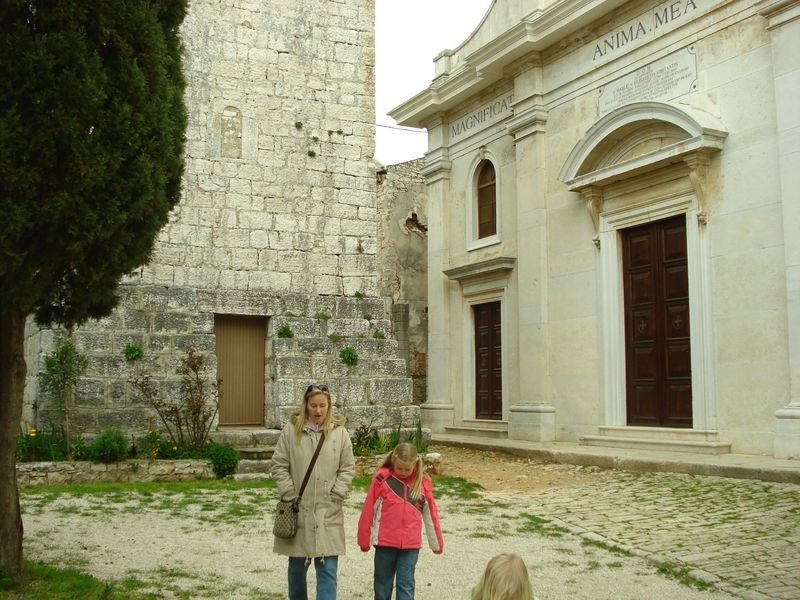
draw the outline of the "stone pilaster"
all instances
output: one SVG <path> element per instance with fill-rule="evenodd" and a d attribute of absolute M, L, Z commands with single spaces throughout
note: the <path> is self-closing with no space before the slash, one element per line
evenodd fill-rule
<path fill-rule="evenodd" d="M 426 164 L 421 173 L 427 180 L 428 208 L 428 373 L 451 374 L 451 359 L 448 296 L 448 286 L 453 285 L 442 272 L 446 267 L 447 251 L 444 229 L 446 220 L 445 205 L 450 192 L 450 174 L 451 164 L 442 137 L 447 135 L 446 125 L 439 119 L 428 125 L 430 146 L 433 139 L 442 144 L 426 153 Z M 445 432 L 445 427 L 454 424 L 454 407 L 451 396 L 449 375 L 427 378 L 427 401 L 420 406 L 422 423 L 434 433 Z"/>
<path fill-rule="evenodd" d="M 776 412 L 774 451 L 776 458 L 800 458 L 800 239 L 797 234 L 800 223 L 800 203 L 797 198 L 800 187 L 800 173 L 796 167 L 800 158 L 800 113 L 797 109 L 797 95 L 800 88 L 800 3 L 796 0 L 769 0 L 761 3 L 760 12 L 767 20 L 772 52 L 777 122 L 781 201 L 783 211 L 785 264 L 790 383 L 790 403 Z"/>
<path fill-rule="evenodd" d="M 519 319 L 519 356 L 527 357 L 525 363 L 519 365 L 519 394 L 509 407 L 508 424 L 509 438 L 536 441 L 552 441 L 555 437 L 555 409 L 549 402 L 547 391 L 547 263 L 546 259 L 547 225 L 545 200 L 546 190 L 544 135 L 547 113 L 535 100 L 523 106 L 515 106 L 515 117 L 510 120 L 508 128 L 515 140 L 517 185 L 517 235 L 519 256 L 527 259 L 518 261 Z"/>

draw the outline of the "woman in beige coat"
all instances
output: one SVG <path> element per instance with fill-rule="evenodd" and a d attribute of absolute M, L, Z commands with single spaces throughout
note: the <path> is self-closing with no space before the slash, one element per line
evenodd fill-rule
<path fill-rule="evenodd" d="M 272 477 L 283 500 L 296 499 L 304 477 L 323 432 L 326 437 L 299 504 L 298 529 L 294 538 L 286 539 L 275 537 L 273 550 L 277 553 L 289 557 L 288 574 L 289 600 L 307 600 L 306 571 L 313 558 L 317 580 L 317 600 L 336 600 L 338 556 L 345 554 L 344 517 L 342 504 L 350 490 L 355 469 L 355 464 L 351 441 L 342 416 L 332 414 L 331 395 L 324 385 L 310 385 L 305 392 L 302 404 L 283 429 L 273 455 Z"/>

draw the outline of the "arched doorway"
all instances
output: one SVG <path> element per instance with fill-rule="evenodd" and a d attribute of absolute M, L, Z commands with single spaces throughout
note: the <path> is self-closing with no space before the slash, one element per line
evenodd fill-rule
<path fill-rule="evenodd" d="M 715 153 L 720 152 L 726 134 L 719 122 L 709 115 L 667 103 L 646 102 L 627 105 L 601 118 L 574 148 L 558 177 L 584 198 L 596 232 L 594 240 L 600 254 L 601 318 L 603 381 L 601 394 L 606 425 L 620 427 L 678 428 L 708 430 L 716 426 L 716 408 L 713 384 L 710 291 L 710 265 L 705 238 L 707 175 Z"/>

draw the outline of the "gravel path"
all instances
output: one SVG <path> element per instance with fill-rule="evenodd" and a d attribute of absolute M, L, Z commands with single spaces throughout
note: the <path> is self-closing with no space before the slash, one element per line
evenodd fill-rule
<path fill-rule="evenodd" d="M 120 587 L 127 576 L 147 585 L 140 589 L 157 593 L 166 598 L 282 599 L 286 595 L 285 579 L 286 559 L 271 553 L 272 536 L 266 530 L 266 518 L 275 500 L 274 489 L 256 488 L 232 492 L 206 492 L 189 496 L 159 493 L 148 496 L 125 494 L 78 497 L 60 495 L 55 498 L 38 492 L 22 495 L 26 558 L 55 565 L 73 566 Z M 698 591 L 658 573 L 656 566 L 642 557 L 616 551 L 601 542 L 593 543 L 572 532 L 536 518 L 529 494 L 522 492 L 487 492 L 472 501 L 443 496 L 439 501 L 445 540 L 445 552 L 438 556 L 424 548 L 417 569 L 417 598 L 421 600 L 466 599 L 489 558 L 497 553 L 511 551 L 521 554 L 529 566 L 539 600 L 591 598 L 597 600 L 673 598 L 685 600 L 734 598 L 722 591 Z M 345 504 L 349 553 L 339 561 L 339 599 L 371 599 L 372 553 L 362 553 L 355 544 L 355 529 L 364 492 L 354 492 Z M 308 578 L 313 590 L 313 567 Z"/>

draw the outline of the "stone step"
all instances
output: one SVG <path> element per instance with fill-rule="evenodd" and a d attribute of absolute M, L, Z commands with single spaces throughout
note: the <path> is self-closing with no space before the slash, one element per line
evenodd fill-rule
<path fill-rule="evenodd" d="M 233 481 L 263 481 L 271 479 L 268 473 L 233 473 Z"/>
<path fill-rule="evenodd" d="M 272 465 L 272 459 L 244 459 L 244 458 L 239 461 L 236 471 L 237 474 L 264 474 L 269 475 Z"/>
<path fill-rule="evenodd" d="M 241 460 L 267 460 L 271 459 L 274 449 L 274 445 L 270 446 L 257 446 L 235 447 L 241 458 Z"/>
<path fill-rule="evenodd" d="M 674 440 L 665 439 L 622 437 L 616 437 L 601 435 L 586 435 L 579 437 L 580 445 L 616 448 L 640 449 L 651 451 L 657 451 L 680 452 L 713 455 L 731 453 L 731 443 L 708 441 Z"/>
<path fill-rule="evenodd" d="M 449 434 L 481 438 L 504 439 L 508 439 L 508 433 L 507 428 L 501 427 L 495 427 L 483 426 L 479 427 L 467 426 L 445 426 L 445 433 Z"/>
<path fill-rule="evenodd" d="M 719 441 L 719 433 L 715 430 L 707 430 L 676 428 L 652 427 L 622 426 L 600 426 L 598 429 L 598 434 L 604 437 L 623 438 L 646 439 L 704 442 L 715 442 Z"/>
<path fill-rule="evenodd" d="M 276 429 L 256 428 L 225 428 L 210 432 L 209 437 L 212 441 L 228 445 L 235 448 L 254 447 L 271 447 L 276 444 L 280 435 L 280 430 Z"/>

